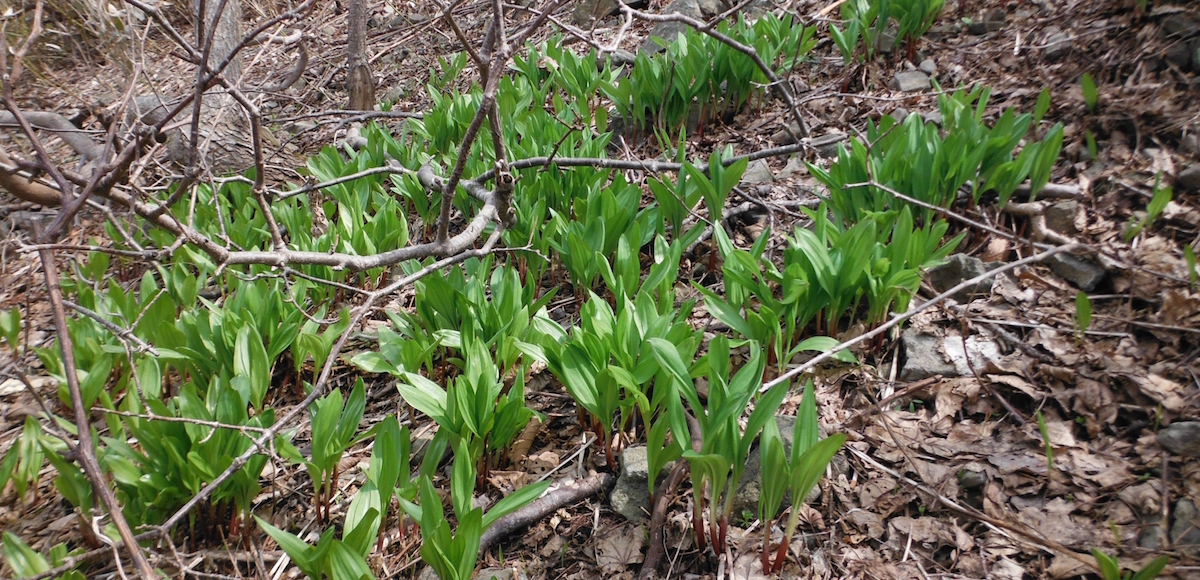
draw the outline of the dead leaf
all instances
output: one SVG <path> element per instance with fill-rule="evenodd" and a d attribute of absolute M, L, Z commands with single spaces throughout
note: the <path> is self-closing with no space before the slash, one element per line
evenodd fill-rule
<path fill-rule="evenodd" d="M 598 566 L 607 574 L 615 574 L 623 571 L 631 564 L 641 563 L 644 559 L 642 548 L 644 544 L 645 531 L 642 526 L 625 526 L 613 532 L 602 534 L 596 545 L 596 557 Z"/>

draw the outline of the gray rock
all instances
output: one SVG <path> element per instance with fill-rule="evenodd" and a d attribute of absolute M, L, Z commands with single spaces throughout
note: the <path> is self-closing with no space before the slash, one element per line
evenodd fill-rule
<path fill-rule="evenodd" d="M 1162 23 L 1161 28 L 1162 36 L 1164 40 L 1173 40 L 1188 39 L 1196 36 L 1200 36 L 1200 25 L 1186 13 L 1181 12 L 1172 14 L 1165 18 Z"/>
<path fill-rule="evenodd" d="M 954 254 L 949 257 L 945 263 L 929 269 L 926 274 L 928 282 L 939 292 L 944 292 L 966 280 L 977 277 L 988 270 L 987 265 L 977 258 L 962 254 Z M 989 278 L 952 296 L 957 301 L 963 303 L 969 302 L 975 294 L 990 295 L 994 279 Z"/>
<path fill-rule="evenodd" d="M 612 509 L 630 521 L 639 522 L 647 520 L 651 506 L 651 501 L 648 484 L 648 455 L 644 446 L 627 447 L 621 452 L 620 463 L 620 473 L 616 484 L 610 496 Z M 674 464 L 667 464 L 656 477 L 656 481 L 660 481 Z"/>
<path fill-rule="evenodd" d="M 995 8 L 989 12 L 979 21 L 971 23 L 968 27 L 968 32 L 975 35 L 982 35 L 1000 30 L 1004 27 L 1007 16 L 1006 12 L 1001 8 Z"/>
<path fill-rule="evenodd" d="M 1167 48 L 1164 58 L 1168 63 L 1185 71 L 1189 68 L 1192 59 L 1192 55 L 1187 42 L 1179 41 L 1173 41 Z"/>
<path fill-rule="evenodd" d="M 772 134 L 771 138 L 776 144 L 783 145 L 790 145 L 796 143 L 796 138 L 800 136 L 801 132 L 799 126 L 794 122 L 788 124 L 787 129 L 781 129 L 773 134 Z"/>
<path fill-rule="evenodd" d="M 1189 166 L 1179 173 L 1175 182 L 1176 187 L 1183 191 L 1193 191 L 1200 190 L 1200 163 L 1196 163 Z"/>
<path fill-rule="evenodd" d="M 1163 523 L 1161 515 L 1157 513 L 1152 513 L 1143 518 L 1141 522 L 1141 529 L 1138 536 L 1138 546 L 1143 549 L 1154 550 L 1160 549 L 1166 544 L 1167 534 L 1166 526 Z"/>
<path fill-rule="evenodd" d="M 1165 448 L 1175 455 L 1186 457 L 1200 456 L 1200 421 L 1177 421 L 1157 432 L 1157 439 L 1161 446 Z"/>
<path fill-rule="evenodd" d="M 752 185 L 770 183 L 774 181 L 774 175 L 769 166 L 765 160 L 760 159 L 754 161 L 749 164 L 741 179 L 741 184 Z"/>
<path fill-rule="evenodd" d="M 1047 36 L 1045 43 L 1045 47 L 1043 51 L 1044 58 L 1050 61 L 1058 61 L 1069 54 L 1073 46 L 1073 42 L 1071 36 L 1062 32 L 1058 32 Z"/>
<path fill-rule="evenodd" d="M 580 0 L 572 14 L 572 20 L 576 25 L 581 26 L 588 24 L 593 20 L 600 20 L 618 12 L 620 7 L 616 0 Z"/>
<path fill-rule="evenodd" d="M 292 134 L 297 134 L 315 129 L 317 124 L 305 121 L 296 121 L 296 122 L 285 125 L 284 129 Z"/>
<path fill-rule="evenodd" d="M 967 490 L 980 489 L 987 483 L 988 479 L 985 473 L 971 470 L 963 470 L 958 475 L 959 481 L 962 488 Z"/>
<path fill-rule="evenodd" d="M 908 116 L 909 112 L 906 108 L 902 107 L 898 107 L 888 114 L 898 123 L 902 123 Z"/>
<path fill-rule="evenodd" d="M 1174 519 L 1170 534 L 1172 546 L 1194 557 L 1200 552 L 1200 512 L 1191 500 L 1185 498 L 1179 500 L 1176 504 L 1173 515 Z"/>
<path fill-rule="evenodd" d="M 927 58 L 920 62 L 918 69 L 926 74 L 931 76 L 936 75 L 937 71 L 937 66 L 933 59 Z"/>
<path fill-rule="evenodd" d="M 1099 264 L 1089 258 L 1062 253 L 1050 257 L 1048 261 L 1052 271 L 1060 277 L 1086 292 L 1093 291 L 1106 276 L 1106 270 Z"/>
<path fill-rule="evenodd" d="M 922 72 L 918 71 L 907 71 L 897 73 L 890 84 L 890 89 L 905 92 L 914 92 L 927 89 L 931 86 L 929 76 Z"/>
<path fill-rule="evenodd" d="M 931 334 L 922 333 L 912 328 L 908 328 L 902 334 L 902 343 L 906 359 L 900 378 L 907 381 L 918 380 L 937 375 L 948 377 L 958 376 L 955 366 L 946 360 L 941 348 L 943 342 L 942 338 Z"/>
<path fill-rule="evenodd" d="M 689 27 L 681 22 L 658 22 L 640 46 L 639 52 L 650 54 L 661 52 L 664 48 L 654 41 L 654 36 L 669 42 L 674 42 L 677 37 L 685 32 Z M 662 10 L 662 14 L 669 14 L 676 13 L 698 19 L 703 19 L 704 15 L 701 10 L 698 0 L 676 0 Z"/>
<path fill-rule="evenodd" d="M 384 96 L 384 102 L 391 103 L 395 103 L 408 93 L 407 87 L 402 85 L 397 85 L 387 91 Z"/>
<path fill-rule="evenodd" d="M 484 568 L 480 570 L 473 576 L 474 580 L 529 580 L 524 571 L 520 571 L 510 567 L 511 568 Z"/>
<path fill-rule="evenodd" d="M 1045 214 L 1045 219 L 1047 228 L 1055 232 L 1068 236 L 1074 235 L 1077 231 L 1075 225 L 1075 219 L 1079 210 L 1079 205 L 1077 201 L 1071 200 L 1066 200 L 1053 204 L 1047 208 Z"/>
<path fill-rule="evenodd" d="M 837 156 L 839 144 L 847 139 L 847 135 L 842 133 L 834 132 L 812 139 L 811 145 L 815 148 L 822 157 L 833 158 Z"/>
<path fill-rule="evenodd" d="M 720 0 L 698 0 L 699 8 L 704 18 L 710 18 L 722 13 L 724 10 Z"/>
<path fill-rule="evenodd" d="M 924 122 L 928 123 L 932 123 L 936 125 L 941 125 L 944 119 L 942 113 L 936 110 L 925 113 L 924 112 L 921 116 Z"/>
<path fill-rule="evenodd" d="M 776 176 L 777 179 L 788 179 L 806 170 L 803 159 L 801 157 L 793 156 L 788 161 L 785 167 Z"/>
<path fill-rule="evenodd" d="M 620 66 L 631 65 L 636 62 L 636 55 L 628 51 L 618 49 L 610 53 L 597 55 L 597 61 L 598 67 L 603 67 L 607 59 L 614 68 Z"/>
<path fill-rule="evenodd" d="M 901 335 L 906 361 L 900 376 L 901 380 L 911 381 L 938 375 L 945 377 L 969 376 L 983 368 L 990 362 L 998 361 L 1002 356 L 998 344 L 981 336 L 968 336 L 964 341 L 960 336 L 954 335 L 943 337 L 919 332 L 914 329 L 908 329 Z"/>

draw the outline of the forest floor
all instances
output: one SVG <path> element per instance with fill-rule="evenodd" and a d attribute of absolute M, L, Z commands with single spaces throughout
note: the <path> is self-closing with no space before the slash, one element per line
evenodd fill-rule
<path fill-rule="evenodd" d="M 1183 248 L 1200 253 L 1200 13 L 1196 3 L 1152 2 L 1148 14 L 1135 9 L 1133 1 L 951 0 L 910 61 L 903 50 L 848 68 L 824 32 L 810 59 L 790 76 L 812 136 L 862 134 L 868 119 L 938 111 L 934 87 L 904 92 L 891 88 L 898 72 L 919 72 L 947 89 L 980 83 L 993 91 L 986 110 L 992 119 L 1005 109 L 1030 112 L 1044 87 L 1053 99 L 1045 121 L 1065 124 L 1063 151 L 1051 179 L 1064 193 L 1032 204 L 1037 217 L 980 206 L 963 214 L 1020 236 L 1046 235 L 1090 244 L 1092 255 L 1060 264 L 1022 268 L 958 302 L 943 303 L 909 321 L 901 335 L 855 351 L 862 365 L 825 365 L 815 373 L 822 428 L 850 438 L 815 501 L 803 508 L 801 532 L 783 577 L 867 579 L 934 578 L 1072 578 L 1095 573 L 1089 551 L 1097 547 L 1133 569 L 1162 554 L 1172 562 L 1162 577 L 1200 578 L 1200 315 L 1200 294 Z M 533 580 L 634 577 L 645 554 L 645 522 L 626 520 L 600 495 L 562 509 L 481 556 L 481 566 L 515 568 Z M 301 83 L 263 103 L 280 144 L 271 164 L 287 180 L 304 157 L 345 136 L 341 117 L 319 115 L 343 104 L 345 16 L 324 2 L 308 29 L 310 61 Z M 398 111 L 421 112 L 430 103 L 424 89 L 442 56 L 461 48 L 422 2 L 373 4 L 370 46 L 379 97 Z M 546 417 L 526 456 L 491 478 L 498 491 L 553 469 L 558 477 L 582 477 L 604 460 L 587 447 L 570 396 L 548 375 L 529 385 L 528 404 Z M 738 520 L 729 532 L 734 558 L 728 569 L 693 544 L 690 487 L 683 485 L 667 516 L 668 578 L 760 578 L 761 524 L 752 516 Z M 772 158 L 744 181 L 771 210 L 737 221 L 731 238 L 745 248 L 769 227 L 774 252 L 803 217 L 779 204 L 810 199 L 822 189 L 799 160 Z M 35 87 L 17 92 L 27 106 L 65 111 L 112 100 L 116 67 L 98 60 L 50 58 Z M 19 502 L 11 488 L 0 490 L 0 526 L 39 549 L 78 537 L 70 507 L 58 500 L 47 468 L 38 494 Z M 706 127 L 687 143 L 689 157 L 700 159 L 730 143 L 739 154 L 784 144 L 788 113 L 778 101 L 751 105 L 729 123 Z M 53 340 L 37 263 L 8 243 L 0 276 L 0 310 L 21 305 L 32 324 L 27 339 L 36 346 Z M 281 463 L 270 468 L 274 498 L 260 509 L 292 523 L 311 521 L 304 470 Z M 6 450 L 36 408 L 20 384 L 0 383 L 0 450 Z M 958 251 L 989 264 L 1030 256 L 1029 246 L 955 224 L 969 235 Z M 392 577 L 415 577 L 423 568 L 410 537 L 391 530 L 376 566 Z M 1175 191 L 1156 223 L 1126 243 L 1124 229 L 1142 218 L 1159 180 Z M 396 411 L 392 381 L 370 376 L 368 418 Z M 287 67 L 289 52 L 274 47 L 247 71 L 252 80 Z M 465 35 L 482 36 L 481 2 L 468 2 L 457 9 Z M 823 0 L 780 3 L 822 29 Z M 928 278 L 916 303 L 971 275 L 950 272 Z M 146 73 L 165 86 L 188 87 L 189 75 L 147 64 Z M 1076 297 L 1082 287 L 1094 309 L 1087 332 L 1079 332 Z M 89 215 L 71 243 L 103 235 L 100 215 Z M 703 281 L 707 260 L 697 257 L 681 266 L 683 280 Z M 652 26 L 638 22 L 620 48 L 635 53 Z M 1095 79 L 1100 102 L 1089 111 L 1079 79 L 1087 72 Z M 629 143 L 620 155 L 640 159 L 660 155 L 651 143 Z M 214 570 L 233 575 L 220 545 L 205 552 Z M 33 208 L 0 194 L 9 222 Z M 596 36 L 606 41 L 620 25 L 619 16 L 596 22 Z M 339 485 L 350 490 L 361 484 L 362 475 L 350 468 Z M 568 315 L 579 308 L 569 296 L 550 304 Z M 347 467 L 366 461 L 366 449 L 351 452 Z M 695 323 L 711 328 L 713 320 L 698 306 Z M 257 5 L 245 9 L 249 20 L 271 12 Z M 794 414 L 799 393 L 786 400 L 781 412 Z M 165 41 L 145 49 L 167 60 Z M 364 341 L 343 356 L 343 362 L 372 344 Z M 808 160 L 827 166 L 829 150 Z M 55 400 L 54 388 L 44 380 L 45 398 Z M 268 545 L 267 566 L 281 554 Z M 463 87 L 476 74 L 467 66 Z M 398 132 L 402 120 L 384 120 Z M 851 327 L 840 339 L 863 332 Z"/>

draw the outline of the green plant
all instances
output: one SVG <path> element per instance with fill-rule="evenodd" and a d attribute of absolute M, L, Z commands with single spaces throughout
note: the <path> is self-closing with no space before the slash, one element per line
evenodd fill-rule
<path fill-rule="evenodd" d="M 323 521 L 328 521 L 330 514 L 330 505 L 335 489 L 340 461 L 344 453 L 355 441 L 355 435 L 365 409 L 365 390 L 361 377 L 356 382 L 349 396 L 344 401 L 340 390 L 334 390 L 313 403 L 311 409 L 311 457 L 305 460 L 295 448 L 283 449 L 292 460 L 305 465 L 314 487 L 314 503 Z"/>
<path fill-rule="evenodd" d="M 20 344 L 19 339 L 21 331 L 21 313 L 19 308 L 15 307 L 14 308 L 0 312 L 0 334 L 8 345 L 14 352 L 19 350 Z"/>
<path fill-rule="evenodd" d="M 1099 96 L 1097 86 L 1090 73 L 1085 72 L 1081 77 L 1080 81 L 1083 98 L 1089 112 L 1094 113 L 1099 101 Z"/>
<path fill-rule="evenodd" d="M 524 373 L 517 373 L 511 388 L 505 390 L 494 361 L 481 341 L 464 338 L 461 348 L 463 354 L 461 374 L 448 383 L 445 390 L 434 382 L 414 372 L 404 371 L 396 386 L 403 400 L 435 421 L 440 426 L 439 435 L 444 431 L 455 447 L 461 442 L 466 444 L 473 456 L 482 458 L 492 456 L 509 445 L 533 415 L 533 411 L 525 406 L 524 391 Z"/>
<path fill-rule="evenodd" d="M 868 120 L 866 143 L 851 139 L 849 146 L 839 145 L 837 158 L 828 170 L 808 164 L 809 171 L 830 191 L 830 207 L 836 217 L 848 226 L 860 222 L 871 214 L 897 209 L 909 204 L 897 200 L 891 190 L 925 203 L 949 208 L 956 200 L 960 188 L 970 183 L 973 202 L 977 203 L 984 192 L 995 191 L 1001 205 L 1005 204 L 1019 185 L 1029 178 L 1032 197 L 1047 183 L 1061 147 L 1063 136 L 1062 124 L 1054 124 L 1040 141 L 1027 141 L 1015 156 L 1016 147 L 1027 138 L 1034 116 L 1006 110 L 989 129 L 984 123 L 984 112 L 991 90 L 978 87 L 968 93 L 958 91 L 937 97 L 944 124 L 941 129 L 913 114 L 898 123 L 890 117 L 882 117 L 878 126 Z M 934 221 L 934 211 L 913 207 L 914 215 L 922 224 Z"/>
<path fill-rule="evenodd" d="M 1097 549 L 1093 549 L 1092 554 L 1096 560 L 1103 580 L 1151 580 L 1157 577 L 1169 562 L 1169 558 L 1165 556 L 1159 556 L 1148 563 L 1137 572 L 1127 571 L 1122 575 L 1120 565 L 1116 559 Z"/>
<path fill-rule="evenodd" d="M 1036 414 L 1036 419 L 1038 427 L 1044 446 L 1044 455 L 1045 453 L 1048 472 L 1052 472 L 1054 460 L 1053 455 L 1053 448 L 1049 433 L 1047 424 L 1040 410 Z"/>
<path fill-rule="evenodd" d="M 1161 185 L 1161 172 L 1156 178 L 1156 182 L 1153 194 L 1151 200 L 1146 209 L 1146 215 L 1135 224 L 1131 224 L 1125 231 L 1124 236 L 1126 242 L 1130 241 L 1140 233 L 1143 229 L 1152 224 L 1166 208 L 1171 201 L 1173 196 L 1173 191 L 1171 187 Z"/>
<path fill-rule="evenodd" d="M 700 427 L 701 447 L 699 451 L 688 449 L 682 454 L 691 467 L 696 510 L 693 520 L 698 545 L 703 549 L 704 544 L 702 527 L 703 491 L 708 483 L 709 523 L 709 537 L 715 553 L 724 553 L 729 519 L 733 511 L 734 497 L 745 467 L 750 448 L 766 422 L 773 417 L 787 392 L 787 383 L 782 382 L 758 398 L 748 416 L 744 431 L 739 424 L 743 411 L 749 407 L 761 385 L 765 365 L 761 350 L 755 342 L 750 344 L 751 359 L 735 374 L 731 370 L 729 340 L 719 334 L 710 342 L 707 354 L 699 361 L 697 372 L 707 369 L 708 387 L 707 401 L 702 402 L 691 384 L 690 372 L 683 365 L 675 346 L 658 338 L 651 341 L 656 358 L 671 374 L 675 380 L 687 384 L 681 391 Z"/>
<path fill-rule="evenodd" d="M 1200 283 L 1200 265 L 1199 267 L 1197 257 L 1190 245 L 1184 245 L 1183 252 L 1187 266 L 1189 279 L 1192 286 L 1196 286 L 1199 281 Z"/>
<path fill-rule="evenodd" d="M 1085 292 L 1078 292 L 1075 300 L 1076 308 L 1076 316 L 1077 334 L 1082 337 L 1089 327 L 1092 319 L 1092 304 Z"/>
<path fill-rule="evenodd" d="M 762 558 L 763 571 L 777 571 L 781 569 L 788 551 L 788 547 L 799 521 L 799 504 L 805 500 L 845 441 L 845 435 L 835 434 L 819 441 L 818 419 L 812 381 L 807 381 L 795 423 L 790 454 L 786 452 L 775 421 L 771 420 L 764 426 L 761 450 L 762 474 L 759 516 L 764 524 L 764 538 Z M 777 550 L 773 565 L 769 554 L 771 523 L 778 514 L 784 494 L 790 492 L 793 504 L 785 527 L 783 540 Z"/>
<path fill-rule="evenodd" d="M 688 29 L 671 42 L 655 37 L 655 41 L 666 49 L 655 55 L 640 54 L 625 78 L 617 77 L 601 87 L 620 113 L 630 133 L 646 132 L 652 129 L 673 131 L 688 124 L 690 130 L 700 127 L 709 120 L 722 118 L 740 110 L 753 95 L 770 81 L 749 56 L 710 36 Z M 770 13 L 751 24 L 741 17 L 734 23 L 723 22 L 717 25 L 716 31 L 755 49 L 762 61 L 777 72 L 790 69 L 815 47 L 814 29 L 794 21 L 790 15 L 781 19 Z"/>
<path fill-rule="evenodd" d="M 853 59 L 862 62 L 870 60 L 882 49 L 885 36 L 893 33 L 896 41 L 906 41 L 908 48 L 908 58 L 912 60 L 916 51 L 916 43 L 928 30 L 943 8 L 944 0 L 851 0 L 842 4 L 840 10 L 845 30 L 836 25 L 830 25 L 830 34 L 843 57 L 843 62 L 848 65 Z M 861 40 L 862 51 L 858 49 Z"/>
<path fill-rule="evenodd" d="M 413 495 L 409 478 L 410 441 L 407 427 L 401 428 L 394 416 L 388 416 L 373 429 L 376 438 L 367 472 L 367 481 L 354 496 L 347 510 L 340 540 L 334 537 L 334 528 L 325 530 L 315 546 L 256 517 L 259 526 L 279 544 L 301 571 L 314 580 L 358 580 L 362 578 L 374 578 L 365 560 L 386 518 L 392 498 L 397 494 L 397 484 L 403 474 L 405 482 L 401 488 L 401 497 Z"/>
<path fill-rule="evenodd" d="M 5 560 L 17 578 L 23 578 L 35 576 L 46 572 L 64 563 L 67 557 L 83 552 L 83 550 L 68 551 L 66 544 L 57 544 L 50 549 L 49 559 L 31 548 L 17 536 L 9 532 L 3 532 L 3 550 Z M 54 577 L 55 580 L 85 580 L 85 576 L 77 570 L 72 570 L 64 574 Z"/>
<path fill-rule="evenodd" d="M 8 481 L 12 481 L 19 498 L 23 500 L 28 490 L 33 490 L 36 497 L 38 474 L 44 462 L 44 453 L 40 442 L 41 428 L 33 416 L 27 416 L 21 433 L 0 462 L 0 492 L 4 489 Z"/>
<path fill-rule="evenodd" d="M 693 304 L 689 302 L 675 309 L 673 285 L 685 240 L 667 246 L 663 238 L 657 237 L 655 263 L 635 296 L 623 283 L 616 286 L 615 309 L 594 293 L 581 308 L 579 325 L 569 334 L 554 322 L 542 318 L 541 325 L 546 328 L 543 345 L 548 367 L 563 384 L 582 410 L 590 414 L 590 421 L 585 418 L 581 422 L 588 424 L 601 436 L 609 465 L 613 465 L 613 417 L 620 411 L 619 432 L 639 412 L 644 424 L 653 428 L 653 419 L 668 399 L 665 388 L 651 391 L 651 384 L 661 370 L 649 344 L 656 340 L 663 340 L 692 355 L 699 348 L 700 335 L 686 323 Z M 651 450 L 650 463 L 658 461 L 660 448 Z M 665 439 L 666 432 L 660 430 L 650 436 L 659 436 Z M 636 284 L 638 270 L 634 270 L 632 280 Z"/>
<path fill-rule="evenodd" d="M 1085 141 L 1089 158 L 1089 160 L 1093 161 L 1097 160 L 1098 150 L 1095 135 L 1091 130 L 1085 130 Z"/>
<path fill-rule="evenodd" d="M 549 485 L 549 480 L 525 486 L 499 501 L 488 511 L 473 506 L 476 475 L 474 464 L 479 456 L 472 454 L 465 439 L 455 443 L 453 471 L 450 484 L 451 504 L 457 525 L 456 529 L 452 528 L 444 513 L 443 504 L 428 475 L 423 475 L 419 481 L 420 503 L 416 504 L 402 497 L 399 502 L 406 513 L 420 524 L 422 539 L 420 553 L 423 561 L 433 569 L 442 580 L 470 580 L 479 556 L 479 547 L 482 534 L 500 518 L 526 505 L 541 495 Z"/>

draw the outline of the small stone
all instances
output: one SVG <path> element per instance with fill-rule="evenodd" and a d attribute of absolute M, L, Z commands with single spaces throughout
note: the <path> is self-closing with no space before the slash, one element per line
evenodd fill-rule
<path fill-rule="evenodd" d="M 945 357 L 941 351 L 942 338 L 931 334 L 923 333 L 912 328 L 908 328 L 902 334 L 902 343 L 906 361 L 900 374 L 900 379 L 906 381 L 914 381 L 938 375 L 949 377 L 958 376 L 954 365 L 946 361 Z"/>
<path fill-rule="evenodd" d="M 963 489 L 969 490 L 982 488 L 987 482 L 987 477 L 985 473 L 972 470 L 963 470 L 958 474 L 959 482 Z"/>
<path fill-rule="evenodd" d="M 1200 25 L 1186 13 L 1176 13 L 1169 16 L 1162 22 L 1161 31 L 1164 40 L 1170 40 L 1187 39 L 1200 34 Z"/>
<path fill-rule="evenodd" d="M 611 15 L 619 11 L 619 6 L 616 0 L 583 0 L 577 4 L 575 9 L 572 13 L 572 20 L 576 25 L 581 26 L 588 24 L 593 20 L 599 20 Z"/>
<path fill-rule="evenodd" d="M 944 119 L 942 113 L 936 110 L 925 113 L 921 115 L 924 122 L 928 123 L 932 123 L 936 125 L 941 125 Z"/>
<path fill-rule="evenodd" d="M 1170 534 L 1172 546 L 1194 557 L 1200 550 L 1200 513 L 1195 505 L 1191 500 L 1185 498 L 1179 500 L 1176 504 L 1173 515 L 1174 519 Z"/>
<path fill-rule="evenodd" d="M 720 14 L 724 11 L 720 0 L 698 0 L 698 5 L 702 15 L 707 19 Z"/>
<path fill-rule="evenodd" d="M 793 156 L 788 161 L 785 167 L 775 177 L 778 179 L 787 179 L 803 172 L 806 170 L 803 160 L 799 157 Z"/>
<path fill-rule="evenodd" d="M 987 265 L 977 258 L 960 253 L 952 255 L 943 264 L 930 268 L 927 272 L 927 279 L 937 292 L 944 292 L 966 280 L 979 276 L 988 270 Z M 969 288 L 956 293 L 952 298 L 961 303 L 969 302 L 975 294 L 989 296 L 992 289 L 993 279 L 989 278 L 976 284 L 973 288 Z"/>
<path fill-rule="evenodd" d="M 407 94 L 407 87 L 400 85 L 393 87 L 386 92 L 383 101 L 389 103 L 394 103 L 398 101 Z"/>
<path fill-rule="evenodd" d="M 1101 265 L 1090 259 L 1070 254 L 1056 254 L 1048 259 L 1051 270 L 1060 277 L 1086 292 L 1092 292 L 1106 276 L 1106 271 Z"/>
<path fill-rule="evenodd" d="M 657 23 L 639 47 L 639 53 L 653 54 L 662 51 L 663 47 L 654 41 L 655 36 L 670 43 L 675 41 L 678 36 L 685 33 L 689 28 L 685 23 L 673 21 Z M 699 5 L 699 0 L 676 0 L 662 10 L 662 14 L 669 14 L 676 13 L 698 19 L 704 18 Z"/>
<path fill-rule="evenodd" d="M 973 34 L 980 35 L 1001 30 L 1004 26 L 1007 18 L 1006 12 L 1001 8 L 994 8 L 985 15 L 981 22 L 972 24 L 968 31 Z"/>
<path fill-rule="evenodd" d="M 648 456 L 645 446 L 633 446 L 622 450 L 620 458 L 620 473 L 616 484 L 610 496 L 612 509 L 630 521 L 639 522 L 647 519 L 651 506 L 648 482 L 649 473 Z M 660 480 L 673 465 L 668 463 L 656 477 Z"/>
<path fill-rule="evenodd" d="M 1048 36 L 1045 42 L 1045 47 L 1043 50 L 1043 57 L 1050 61 L 1057 61 L 1069 54 L 1072 48 L 1073 42 L 1069 34 L 1058 32 Z"/>
<path fill-rule="evenodd" d="M 527 580 L 527 575 L 522 571 L 511 567 L 507 568 L 484 568 L 478 571 L 474 576 L 474 580 Z"/>
<path fill-rule="evenodd" d="M 896 73 L 890 85 L 890 88 L 901 92 L 914 92 L 927 89 L 931 86 L 929 76 L 922 72 L 918 71 L 907 71 Z"/>
<path fill-rule="evenodd" d="M 918 67 L 920 71 L 926 74 L 931 76 L 936 75 L 937 71 L 937 66 L 933 59 L 927 58 L 920 62 Z"/>
<path fill-rule="evenodd" d="M 768 183 L 773 182 L 775 178 L 769 166 L 765 160 L 759 159 L 750 163 L 747 168 L 742 177 L 741 183 L 751 185 Z"/>
<path fill-rule="evenodd" d="M 1079 205 L 1077 201 L 1071 200 L 1066 200 L 1053 204 L 1047 208 L 1045 213 L 1046 227 L 1052 231 L 1068 236 L 1074 235 L 1077 231 L 1075 225 L 1075 219 L 1079 210 Z"/>
<path fill-rule="evenodd" d="M 908 116 L 909 112 L 906 108 L 902 107 L 898 107 L 888 114 L 898 123 L 902 123 Z"/>
<path fill-rule="evenodd" d="M 1138 536 L 1138 547 L 1150 550 L 1158 550 L 1166 543 L 1167 535 L 1167 531 L 1160 514 L 1154 513 L 1148 515 L 1141 520 L 1141 529 Z"/>
<path fill-rule="evenodd" d="M 847 135 L 843 133 L 833 132 L 813 139 L 811 145 L 815 148 L 822 157 L 833 158 L 837 156 L 839 144 L 843 142 L 847 139 Z"/>
<path fill-rule="evenodd" d="M 796 143 L 796 138 L 800 136 L 801 132 L 799 127 L 795 122 L 791 122 L 786 129 L 781 129 L 773 134 L 772 134 L 771 138 L 776 144 L 783 145 L 790 145 Z"/>
<path fill-rule="evenodd" d="M 1179 173 L 1175 182 L 1176 187 L 1183 191 L 1193 191 L 1200 190 L 1200 162 L 1189 166 Z"/>
<path fill-rule="evenodd" d="M 285 125 L 284 129 L 292 134 L 297 134 L 312 130 L 316 128 L 315 123 L 304 121 L 298 121 Z"/>
<path fill-rule="evenodd" d="M 1173 454 L 1185 457 L 1191 457 L 1200 456 L 1200 421 L 1178 421 L 1157 432 L 1157 439 L 1159 443 Z"/>

